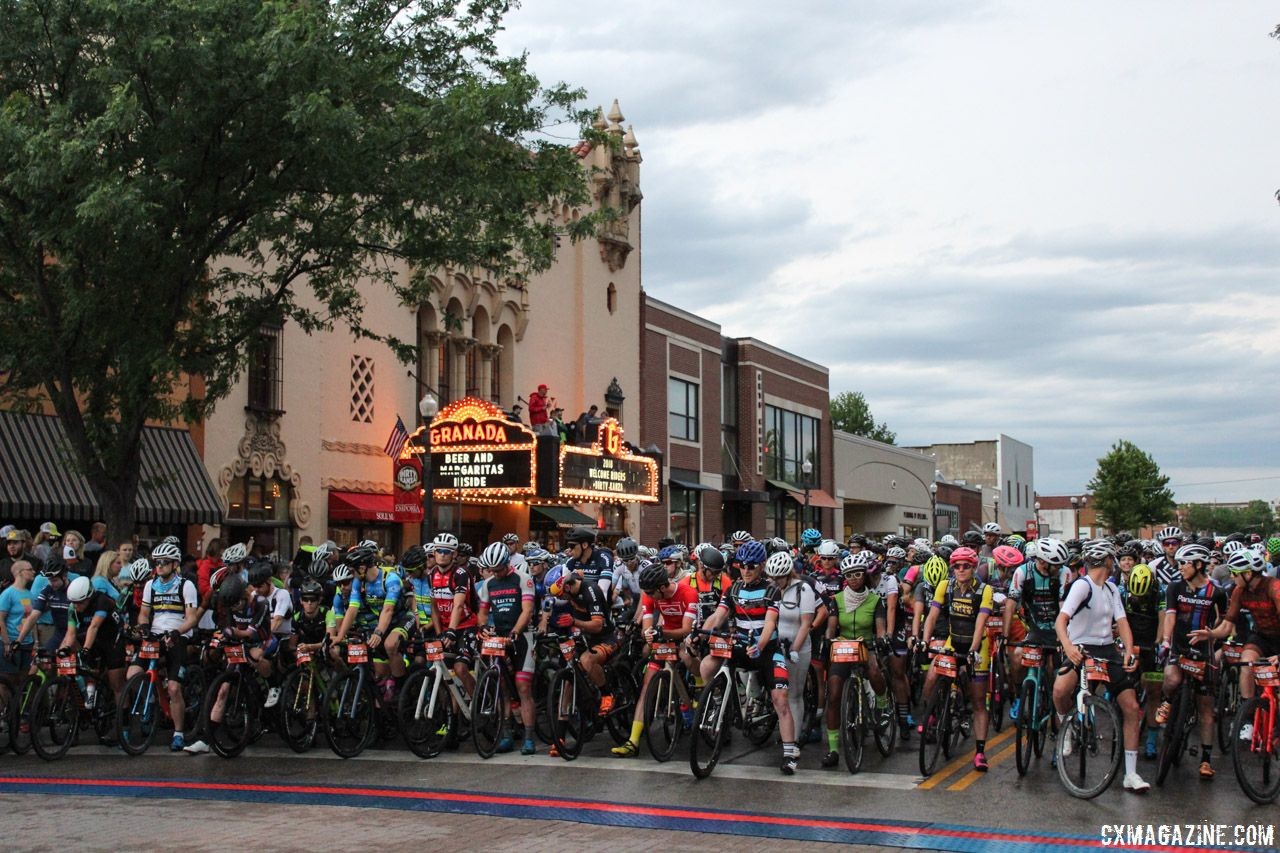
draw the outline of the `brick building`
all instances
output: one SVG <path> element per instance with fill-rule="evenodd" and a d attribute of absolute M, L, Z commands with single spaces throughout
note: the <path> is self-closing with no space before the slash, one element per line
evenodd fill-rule
<path fill-rule="evenodd" d="M 719 539 L 733 530 L 746 529 L 759 536 L 778 535 L 794 542 L 804 527 L 815 526 L 831 535 L 834 523 L 833 452 L 827 369 L 753 338 L 725 338 L 717 324 L 645 295 L 642 299 L 641 398 L 646 406 L 640 421 L 640 445 L 655 446 L 664 453 L 664 502 L 641 510 L 641 539 L 649 543 L 667 535 L 688 543 Z M 805 461 L 812 467 L 808 476 L 804 472 Z"/>
<path fill-rule="evenodd" d="M 969 485 L 962 482 L 950 482 L 940 479 L 936 484 L 936 492 L 934 496 L 934 509 L 936 532 L 938 537 L 948 534 L 958 537 L 969 530 L 980 529 L 983 522 L 983 489 L 978 486 Z"/>

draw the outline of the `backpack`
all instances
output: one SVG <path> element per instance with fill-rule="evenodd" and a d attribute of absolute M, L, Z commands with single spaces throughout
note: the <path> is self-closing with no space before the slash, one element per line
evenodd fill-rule
<path fill-rule="evenodd" d="M 1089 607 L 1092 596 L 1093 584 L 1089 582 L 1087 576 L 1081 576 L 1068 585 L 1066 594 L 1069 594 L 1070 586 L 1081 581 L 1088 583 L 1088 591 L 1084 601 L 1071 616 L 1073 617 L 1078 614 L 1081 610 Z M 1106 579 L 1103 584 L 1104 588 L 1108 589 L 1111 595 L 1118 597 L 1120 594 L 1119 589 L 1111 579 Z"/>

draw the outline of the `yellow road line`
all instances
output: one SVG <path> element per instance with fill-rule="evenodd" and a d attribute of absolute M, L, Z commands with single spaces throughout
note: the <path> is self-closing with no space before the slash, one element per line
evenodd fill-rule
<path fill-rule="evenodd" d="M 971 760 L 971 754 L 967 752 L 964 756 L 958 756 L 926 779 L 917 787 L 921 789 L 930 789 L 939 785 L 949 776 L 968 765 Z M 1013 736 L 1013 728 L 1010 727 L 994 738 L 988 741 L 988 749 L 995 747 Z"/>
<path fill-rule="evenodd" d="M 975 781 L 986 774 L 974 770 L 947 788 L 948 791 L 961 791 L 965 789 Z M 1016 747 L 1016 743 L 1011 743 L 988 761 L 989 767 L 994 767 L 994 765 L 1014 752 Z"/>

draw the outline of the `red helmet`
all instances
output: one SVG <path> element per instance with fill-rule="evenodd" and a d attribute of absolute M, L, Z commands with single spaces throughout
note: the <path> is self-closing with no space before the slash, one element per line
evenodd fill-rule
<path fill-rule="evenodd" d="M 996 564 L 1003 568 L 1014 568 L 1023 563 L 1024 559 L 1022 554 L 1015 547 L 1004 545 L 1000 545 L 995 548 L 992 553 L 993 558 Z"/>
<path fill-rule="evenodd" d="M 961 547 L 954 550 L 951 555 L 949 561 L 950 565 L 954 566 L 961 563 L 966 563 L 973 566 L 977 565 L 977 554 L 973 549 L 966 547 Z"/>

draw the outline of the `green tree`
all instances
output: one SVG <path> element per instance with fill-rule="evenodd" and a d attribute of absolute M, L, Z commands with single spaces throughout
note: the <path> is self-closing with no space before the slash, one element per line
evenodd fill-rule
<path fill-rule="evenodd" d="M 1127 440 L 1119 440 L 1098 463 L 1097 470 L 1088 487 L 1093 496 L 1093 503 L 1103 523 L 1113 531 L 1136 530 L 1144 524 L 1161 522 L 1170 518 L 1175 506 L 1172 493 L 1167 487 L 1170 478 L 1161 474 L 1159 466 L 1151 456 Z"/>
<path fill-rule="evenodd" d="M 278 0 L 0 0 L 0 390 L 14 406 L 50 399 L 111 530 L 133 530 L 141 433 L 146 419 L 198 421 L 225 394 L 245 367 L 249 338 L 266 322 L 291 322 L 308 332 L 345 325 L 356 334 L 385 341 L 405 360 L 414 348 L 361 324 L 365 292 L 384 285 L 409 306 L 428 296 L 427 271 L 447 265 L 515 278 L 549 266 L 558 236 L 544 214 L 552 205 L 580 205 L 589 199 L 581 164 L 570 149 L 547 140 L 547 129 L 560 123 L 597 141 L 573 89 L 541 86 L 520 58 L 503 58 L 493 45 L 508 0 L 389 3 L 365 0 L 301 3 Z M 567 230 L 572 239 L 591 233 L 601 217 L 595 214 Z M 203 378 L 203 392 L 191 392 L 190 375 Z"/>
<path fill-rule="evenodd" d="M 1187 506 L 1185 520 L 1188 527 L 1193 530 L 1221 534 L 1227 534 L 1235 532 L 1255 532 L 1264 534 L 1273 529 L 1275 518 L 1270 506 L 1264 500 L 1251 500 L 1244 507 L 1228 506 L 1221 506 L 1210 504 L 1191 504 Z"/>
<path fill-rule="evenodd" d="M 862 392 L 843 392 L 831 399 L 830 409 L 833 425 L 836 429 L 889 444 L 896 444 L 896 433 L 890 430 L 884 422 L 877 423 L 871 413 L 867 402 Z"/>

